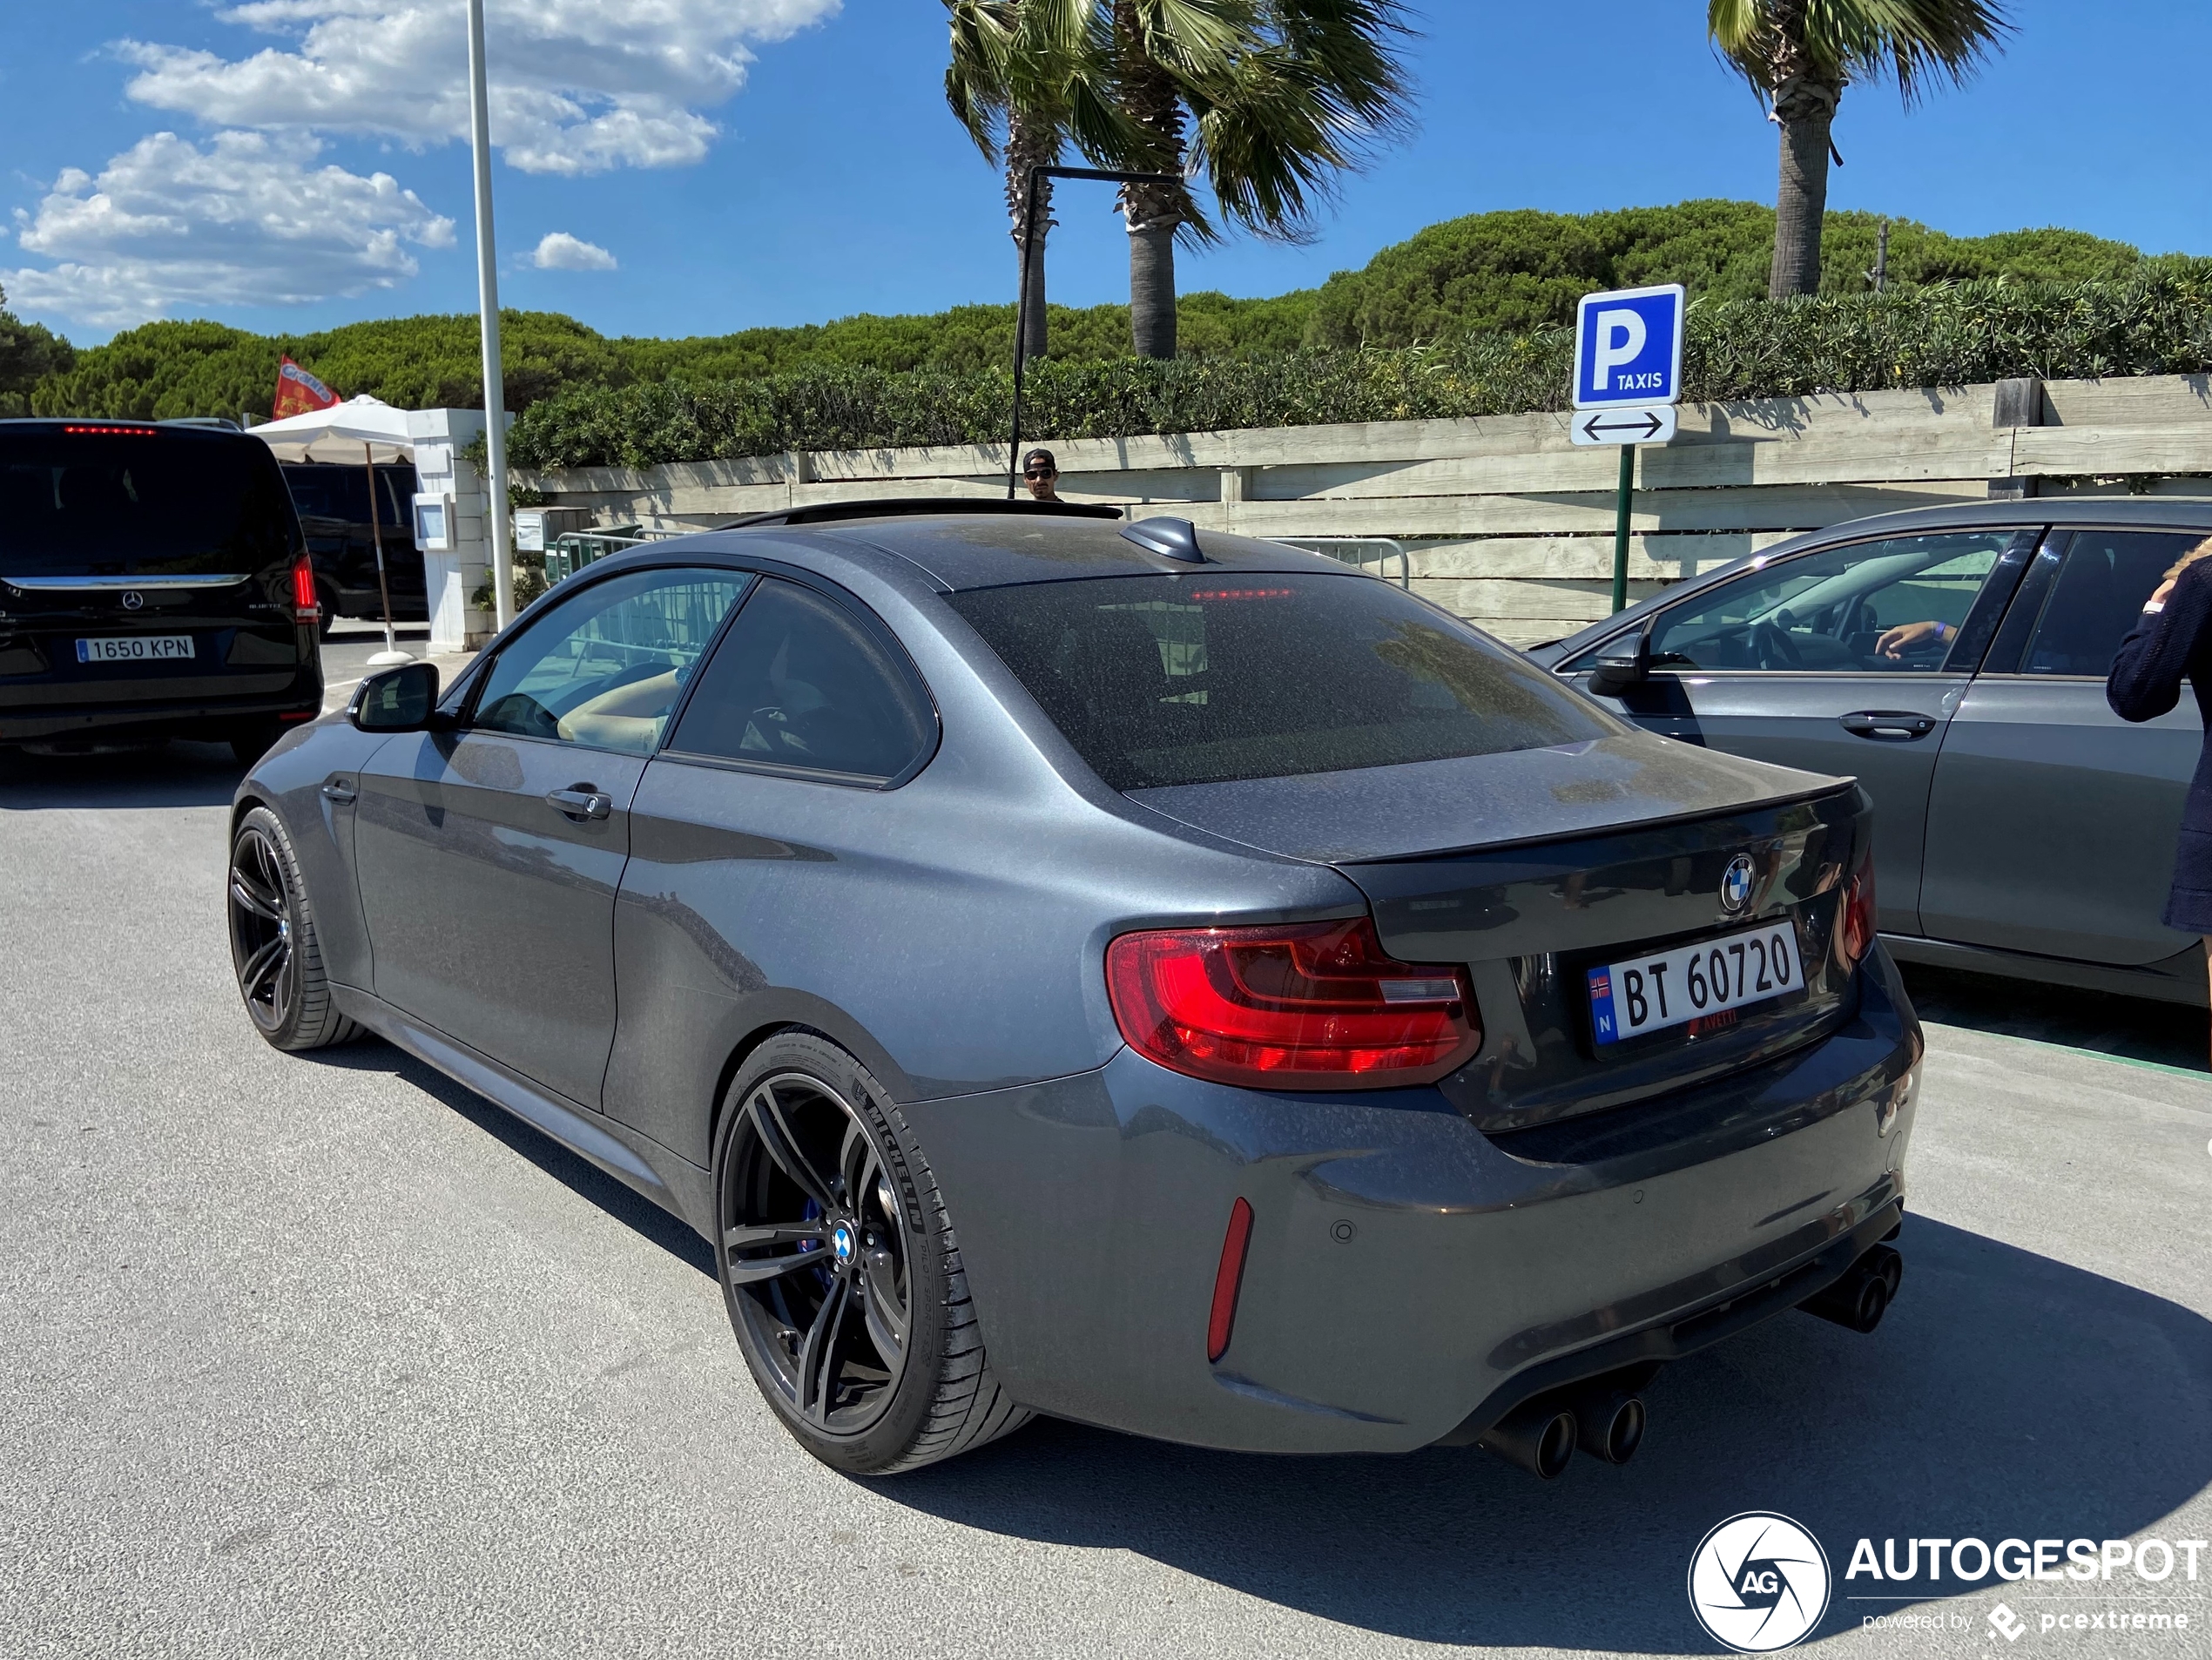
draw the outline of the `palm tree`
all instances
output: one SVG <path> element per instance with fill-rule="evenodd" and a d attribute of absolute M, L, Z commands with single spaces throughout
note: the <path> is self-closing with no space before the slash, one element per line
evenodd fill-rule
<path fill-rule="evenodd" d="M 1028 267 L 1028 309 L 1022 321 L 1023 356 L 1042 357 L 1048 345 L 1044 253 L 1051 226 L 1051 179 L 1040 180 L 1036 232 L 1033 243 L 1025 237 L 1026 185 L 1030 167 L 1059 163 L 1069 139 L 1109 153 L 1128 148 L 1130 137 L 1106 83 L 1104 8 L 1100 0 L 947 0 L 952 47 L 944 84 L 948 105 L 988 161 L 1004 164 L 1006 197 L 1017 259 Z"/>
<path fill-rule="evenodd" d="M 1709 35 L 1716 48 L 1766 100 L 1781 132 L 1776 240 L 1769 292 L 1773 298 L 1817 292 L 1820 281 L 1822 231 L 1835 110 L 1846 84 L 1893 76 L 1908 108 L 1931 77 L 1960 84 L 2012 27 L 2000 0 L 1709 0 Z"/>
<path fill-rule="evenodd" d="M 1113 152 L 1083 145 L 1102 164 L 1135 171 L 1206 176 L 1222 220 L 1269 239 L 1305 240 L 1339 172 L 1360 165 L 1376 145 L 1404 126 L 1409 92 L 1397 54 L 1409 33 L 1400 0 L 1111 0 L 1106 44 L 1115 95 L 1131 132 Z M 1130 239 L 1132 342 L 1140 357 L 1172 357 L 1177 347 L 1174 250 L 1177 236 L 1209 242 L 1220 235 L 1186 186 L 1144 185 L 1126 187 L 1122 202 Z"/>

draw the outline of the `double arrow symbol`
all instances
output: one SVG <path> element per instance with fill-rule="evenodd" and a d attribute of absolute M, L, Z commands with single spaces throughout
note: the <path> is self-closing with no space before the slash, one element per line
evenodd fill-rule
<path fill-rule="evenodd" d="M 1593 440 L 1603 434 L 1616 432 L 1633 432 L 1647 439 L 1660 430 L 1665 424 L 1658 416 L 1647 411 L 1637 421 L 1602 422 L 1603 411 L 1592 414 L 1581 429 Z"/>

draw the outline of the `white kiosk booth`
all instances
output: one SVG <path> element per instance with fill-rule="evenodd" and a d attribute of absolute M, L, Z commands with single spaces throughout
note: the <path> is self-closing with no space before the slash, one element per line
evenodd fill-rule
<path fill-rule="evenodd" d="M 250 428 L 283 459 L 369 463 L 413 459 L 419 483 L 414 503 L 415 543 L 422 553 L 429 615 L 429 651 L 450 652 L 478 649 L 488 641 L 493 630 L 492 611 L 472 602 L 490 579 L 491 548 L 484 476 L 462 453 L 484 434 L 484 411 L 454 408 L 403 411 L 365 395 L 332 406 Z"/>

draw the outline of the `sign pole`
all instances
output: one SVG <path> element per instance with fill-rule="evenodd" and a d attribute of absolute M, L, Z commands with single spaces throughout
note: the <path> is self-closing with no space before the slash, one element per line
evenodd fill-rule
<path fill-rule="evenodd" d="M 513 574 L 509 537 L 505 421 L 496 248 L 493 224 L 491 165 L 485 57 L 483 0 L 469 0 L 467 13 L 476 244 L 489 474 L 485 514 L 491 543 L 491 581 L 495 631 L 503 631 L 513 618 Z"/>
<path fill-rule="evenodd" d="M 1611 610 L 1616 614 L 1627 607 L 1627 583 L 1635 460 L 1638 447 L 1631 442 L 1622 444 L 1616 506 L 1616 524 L 1614 553 Z"/>

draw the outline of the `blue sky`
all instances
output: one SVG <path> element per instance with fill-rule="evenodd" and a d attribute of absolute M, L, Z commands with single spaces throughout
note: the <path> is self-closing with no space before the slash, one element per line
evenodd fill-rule
<path fill-rule="evenodd" d="M 942 108 L 943 10 L 933 0 L 490 0 L 498 226 L 505 304 L 565 311 L 610 334 L 686 334 L 1010 298 L 1015 269 L 995 179 Z M 474 266 L 459 0 L 81 0 L 15 9 L 0 69 L 0 209 L 9 216 L 0 267 L 11 307 L 88 343 L 152 315 L 206 316 L 259 330 L 309 329 L 360 318 L 474 307 Z M 1771 199 L 1776 131 L 1704 44 L 1701 6 L 1602 0 L 1538 6 L 1426 0 L 1414 63 L 1421 89 L 1415 138 L 1354 179 L 1311 246 L 1242 241 L 1181 259 L 1182 286 L 1260 295 L 1312 284 L 1440 218 L 1508 206 L 1578 211 L 1713 196 Z M 2212 52 L 2212 7 L 2172 0 L 2013 0 L 2019 35 L 1973 83 L 1904 112 L 1892 90 L 1851 88 L 1840 109 L 1831 205 L 1901 213 L 1960 234 L 2060 223 L 2160 250 L 2212 253 L 2212 190 L 2198 83 Z M 1067 193 L 1052 246 L 1052 298 L 1075 305 L 1126 298 L 1126 241 L 1105 186 Z"/>

